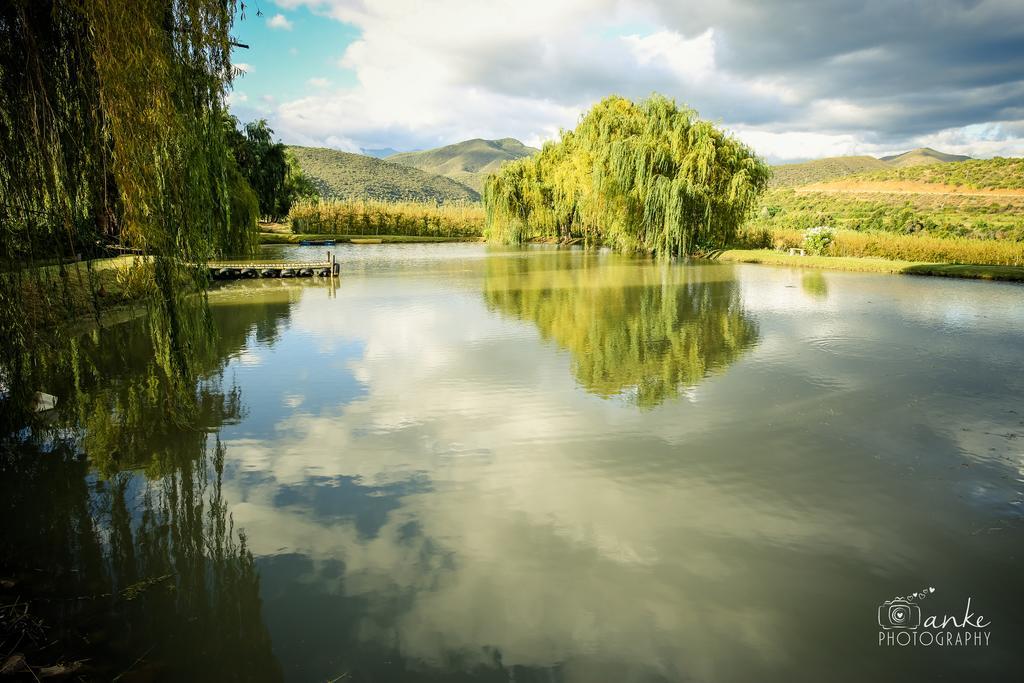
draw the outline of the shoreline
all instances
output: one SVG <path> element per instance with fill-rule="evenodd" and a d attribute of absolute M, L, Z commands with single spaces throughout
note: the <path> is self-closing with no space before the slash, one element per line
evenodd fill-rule
<path fill-rule="evenodd" d="M 982 265 L 918 262 L 866 257 L 798 256 L 771 250 L 730 249 L 720 253 L 713 259 L 724 262 L 804 267 L 809 268 L 911 275 L 1012 282 L 1024 282 L 1024 266 Z"/>
<path fill-rule="evenodd" d="M 723 262 L 799 267 L 857 272 L 867 272 L 1010 282 L 1024 282 L 1024 266 L 960 264 L 911 261 L 871 257 L 818 256 L 798 256 L 769 249 L 726 249 L 711 259 Z M 361 235 L 301 234 L 270 232 L 260 232 L 259 245 L 297 245 L 306 240 L 332 240 L 338 243 L 349 243 L 353 240 L 368 239 L 379 240 L 383 243 L 462 243 L 487 241 L 482 237 L 458 237 L 399 235 Z M 528 243 L 541 244 L 565 244 L 554 238 L 533 238 Z M 577 239 L 568 244 L 578 243 Z"/>

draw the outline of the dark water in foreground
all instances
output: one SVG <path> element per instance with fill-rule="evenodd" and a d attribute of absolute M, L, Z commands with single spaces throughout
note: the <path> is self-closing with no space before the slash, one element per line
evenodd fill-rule
<path fill-rule="evenodd" d="M 729 681 L 1020 680 L 1024 673 L 1024 400 L 1024 287 L 1009 285 L 733 265 L 675 265 L 580 251 L 491 250 L 479 245 L 340 246 L 341 284 L 265 280 L 225 284 L 210 295 L 218 341 L 211 349 L 198 413 L 187 427 L 169 427 L 154 416 L 98 401 L 82 413 L 91 465 L 41 452 L 42 470 L 4 481 L 6 536 L 103 591 L 137 590 L 112 608 L 120 625 L 102 633 L 128 665 L 151 646 L 139 668 L 156 679 L 342 681 Z M 983 614 L 988 645 L 879 646 L 879 605 L 931 586 L 936 592 L 916 601 L 922 620 L 931 615 Z M 128 323 L 92 337 L 91 347 L 114 381 L 129 381 L 150 349 Z M 109 436 L 110 414 L 139 414 L 128 435 Z M 324 248 L 284 247 L 274 253 L 299 259 Z M 146 405 L 144 380 L 126 401 Z"/>

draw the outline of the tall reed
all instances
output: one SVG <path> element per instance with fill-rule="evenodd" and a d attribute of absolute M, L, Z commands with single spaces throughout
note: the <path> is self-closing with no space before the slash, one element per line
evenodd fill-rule
<path fill-rule="evenodd" d="M 465 238 L 482 236 L 484 222 L 484 210 L 479 204 L 463 203 L 390 202 L 356 199 L 326 200 L 301 200 L 292 206 L 289 216 L 293 232 L 305 234 L 429 236 L 436 237 Z"/>
<path fill-rule="evenodd" d="M 989 239 L 955 238 L 936 237 L 922 234 L 907 235 L 887 232 L 866 232 L 847 230 L 835 230 L 833 243 L 826 249 L 826 255 L 848 257 L 873 257 L 933 263 L 1024 266 L 1024 242 Z M 735 246 L 746 248 L 767 248 L 784 249 L 803 246 L 805 231 L 786 228 L 753 228 L 740 233 Z"/>

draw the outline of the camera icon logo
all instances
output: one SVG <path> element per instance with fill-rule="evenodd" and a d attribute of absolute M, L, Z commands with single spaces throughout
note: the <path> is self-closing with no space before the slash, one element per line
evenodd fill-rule
<path fill-rule="evenodd" d="M 884 630 L 916 630 L 921 624 L 921 612 L 919 606 L 903 598 L 896 598 L 885 602 L 878 608 L 878 624 Z"/>

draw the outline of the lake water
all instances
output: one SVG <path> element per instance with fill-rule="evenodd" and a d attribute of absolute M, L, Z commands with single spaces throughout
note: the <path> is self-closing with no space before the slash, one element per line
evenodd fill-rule
<path fill-rule="evenodd" d="M 379 681 L 793 681 L 1020 680 L 1024 623 L 1024 286 L 740 265 L 664 263 L 603 253 L 547 248 L 513 250 L 474 245 L 338 246 L 340 282 L 258 280 L 220 285 L 209 295 L 217 341 L 192 423 L 172 428 L 143 413 L 129 436 L 104 439 L 107 412 L 128 414 L 101 402 L 82 413 L 90 464 L 67 459 L 19 480 L 6 526 L 19 543 L 115 593 L 130 585 L 140 594 L 111 607 L 123 626 L 99 631 L 125 659 L 154 678 Z M 880 645 L 879 606 L 920 590 L 920 615 L 964 615 L 966 602 L 986 622 L 982 645 Z M 152 352 L 129 322 L 92 336 L 92 353 L 116 381 L 128 381 Z M 297 260 L 322 256 L 325 247 L 277 247 L 267 253 Z"/>

